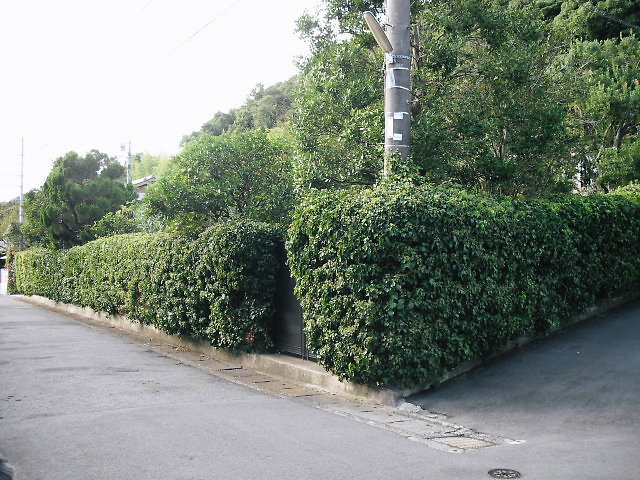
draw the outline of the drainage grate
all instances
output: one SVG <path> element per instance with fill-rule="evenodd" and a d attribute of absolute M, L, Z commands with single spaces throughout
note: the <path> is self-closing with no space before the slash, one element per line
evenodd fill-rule
<path fill-rule="evenodd" d="M 521 478 L 520 472 L 510 469 L 493 469 L 488 472 L 489 476 L 498 479 L 517 479 Z"/>
<path fill-rule="evenodd" d="M 476 449 L 489 447 L 497 445 L 494 443 L 479 439 L 465 436 L 457 436 L 455 437 L 450 437 L 434 438 L 433 440 L 440 443 L 456 448 L 467 450 L 468 449 Z"/>

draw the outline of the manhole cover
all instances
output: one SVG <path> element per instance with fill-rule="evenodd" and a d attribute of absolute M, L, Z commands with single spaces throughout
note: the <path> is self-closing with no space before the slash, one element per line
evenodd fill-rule
<path fill-rule="evenodd" d="M 470 437 L 462 436 L 456 437 L 447 437 L 432 439 L 438 442 L 455 448 L 464 449 L 475 449 L 484 448 L 492 446 L 495 446 L 495 444 L 490 442 Z M 504 477 L 507 478 L 512 478 L 510 477 Z"/>
<path fill-rule="evenodd" d="M 510 469 L 493 469 L 487 473 L 492 477 L 498 479 L 516 479 L 521 478 L 520 472 Z"/>

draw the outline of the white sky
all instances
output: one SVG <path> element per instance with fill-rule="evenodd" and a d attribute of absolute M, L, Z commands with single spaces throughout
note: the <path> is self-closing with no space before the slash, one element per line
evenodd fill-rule
<path fill-rule="evenodd" d="M 21 137 L 25 141 L 24 192 L 42 185 L 55 159 L 72 150 L 82 155 L 94 148 L 112 155 L 121 155 L 120 145 L 132 140 L 132 152 L 176 154 L 181 137 L 196 130 L 215 113 L 242 105 L 253 87 L 259 82 L 267 86 L 285 80 L 296 73 L 293 58 L 308 51 L 294 32 L 296 19 L 305 11 L 314 12 L 320 4 L 319 0 L 0 0 L 0 202 L 19 196 Z"/>

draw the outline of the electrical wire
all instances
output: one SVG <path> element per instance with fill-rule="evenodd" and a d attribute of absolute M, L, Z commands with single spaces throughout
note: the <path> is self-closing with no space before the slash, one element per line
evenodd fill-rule
<path fill-rule="evenodd" d="M 119 89 L 118 94 L 114 92 L 114 96 L 120 95 L 155 67 L 170 57 L 201 33 L 213 23 L 218 20 L 239 4 L 243 0 L 235 0 L 200 28 L 181 42 L 175 47 L 153 62 L 141 71 L 128 82 Z M 33 156 L 44 150 L 56 141 L 57 137 L 54 137 L 44 144 L 35 149 L 30 155 Z M 141 14 L 154 0 L 149 0 L 143 7 L 139 13 Z"/>
<path fill-rule="evenodd" d="M 138 15 L 142 14 L 153 1 L 154 0 L 149 0 L 142 8 L 139 12 Z"/>
<path fill-rule="evenodd" d="M 618 23 L 640 31 L 640 26 L 633 24 L 612 15 L 602 11 L 594 7 L 588 2 L 584 2 L 581 6 L 587 10 L 598 15 Z"/>
<path fill-rule="evenodd" d="M 237 0 L 231 4 L 225 9 L 212 19 L 206 24 L 188 38 L 184 41 L 186 42 L 191 40 L 204 30 L 210 25 L 224 15 L 242 1 L 243 0 Z"/>
<path fill-rule="evenodd" d="M 169 58 L 193 39 L 208 27 L 227 13 L 243 0 L 236 0 L 230 4 L 223 10 L 210 20 L 206 24 L 190 35 L 166 53 L 154 61 L 150 63 L 147 67 L 142 69 L 139 73 L 131 78 L 127 83 L 123 85 L 115 95 L 118 96 L 128 89 L 146 75 L 150 71 Z"/>
<path fill-rule="evenodd" d="M 165 60 L 171 56 L 177 51 L 192 40 L 203 31 L 213 23 L 218 20 L 232 9 L 243 0 L 236 0 L 232 3 L 194 33 L 186 38 L 175 47 L 155 62 L 155 64 L 159 63 Z M 145 70 L 140 76 L 144 75 L 146 72 Z"/>

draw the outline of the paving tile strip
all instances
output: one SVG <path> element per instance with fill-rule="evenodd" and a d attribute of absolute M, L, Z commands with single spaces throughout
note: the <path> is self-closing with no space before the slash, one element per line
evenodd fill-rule
<path fill-rule="evenodd" d="M 369 403 L 359 398 L 324 391 L 309 385 L 246 368 L 241 365 L 221 360 L 155 339 L 151 339 L 132 331 L 121 329 L 83 316 L 67 313 L 66 315 L 81 323 L 90 327 L 108 331 L 133 340 L 150 351 L 175 359 L 177 363 L 192 366 L 229 381 L 249 387 L 274 396 L 292 399 L 302 404 L 371 425 L 405 437 L 410 440 L 421 443 L 429 447 L 452 453 L 462 453 L 467 451 L 504 445 L 524 444 L 524 440 L 516 440 L 475 431 L 466 427 L 448 422 L 446 415 L 426 411 L 415 405 L 404 403 L 397 407 Z"/>
<path fill-rule="evenodd" d="M 157 352 L 235 383 L 244 385 L 274 396 L 290 398 L 300 403 L 377 427 L 394 433 L 433 448 L 453 453 L 457 453 L 502 445 L 515 445 L 525 442 L 474 431 L 466 427 L 447 422 L 445 415 L 430 412 L 408 403 L 395 407 L 367 403 L 362 400 L 333 393 L 328 393 L 309 385 L 301 384 L 287 379 L 265 374 L 217 360 L 206 355 L 196 353 L 157 342 L 144 344 Z"/>

